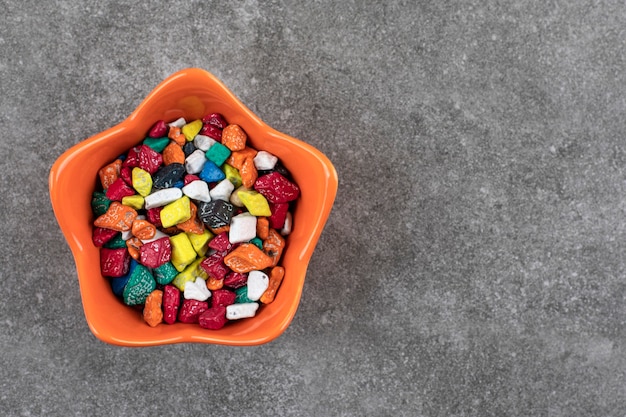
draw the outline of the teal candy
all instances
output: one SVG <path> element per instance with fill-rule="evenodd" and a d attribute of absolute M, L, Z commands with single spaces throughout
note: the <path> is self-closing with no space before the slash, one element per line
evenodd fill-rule
<path fill-rule="evenodd" d="M 154 277 L 157 283 L 161 285 L 166 285 L 173 281 L 176 276 L 178 272 L 171 262 L 166 262 L 166 263 L 154 269 L 153 268 Z"/>
<path fill-rule="evenodd" d="M 148 137 L 143 142 L 143 144 L 149 147 L 155 151 L 159 153 L 161 153 L 169 143 L 170 139 L 167 137 L 156 138 L 152 138 Z"/>
<path fill-rule="evenodd" d="M 95 191 L 92 195 L 91 205 L 94 216 L 98 217 L 105 213 L 108 209 L 111 204 L 111 200 L 107 198 L 104 192 Z"/>
<path fill-rule="evenodd" d="M 126 241 L 122 238 L 122 234 L 118 233 L 109 241 L 103 245 L 103 247 L 113 249 L 125 248 L 126 246 Z"/>
<path fill-rule="evenodd" d="M 156 282 L 149 269 L 139 263 L 130 275 L 130 278 L 123 291 L 123 300 L 125 304 L 131 306 L 144 304 L 147 297 L 156 287 Z"/>
<path fill-rule="evenodd" d="M 206 151 L 205 155 L 207 159 L 213 162 L 218 166 L 221 166 L 226 160 L 230 156 L 231 152 L 228 148 L 220 143 L 215 143 Z"/>
<path fill-rule="evenodd" d="M 247 293 L 247 286 L 243 286 L 235 290 L 236 297 L 235 299 L 235 303 L 249 303 L 254 302 L 248 298 Z"/>
<path fill-rule="evenodd" d="M 256 237 L 251 240 L 248 242 L 253 244 L 256 246 L 260 249 L 262 250 L 263 248 L 263 243 L 261 239 L 257 237 Z"/>

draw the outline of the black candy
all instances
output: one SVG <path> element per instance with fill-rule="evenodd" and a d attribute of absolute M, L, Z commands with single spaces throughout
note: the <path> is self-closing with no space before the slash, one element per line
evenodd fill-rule
<path fill-rule="evenodd" d="M 229 224 L 234 212 L 234 206 L 230 203 L 226 201 L 217 199 L 219 200 L 213 200 L 209 202 L 201 202 L 198 206 L 198 217 L 206 226 L 212 229 L 220 228 Z"/>
<path fill-rule="evenodd" d="M 152 178 L 153 182 L 153 188 L 160 189 L 170 188 L 174 186 L 177 182 L 182 181 L 186 172 L 183 164 L 177 163 L 174 163 L 164 166 L 163 166 L 156 171 Z"/>

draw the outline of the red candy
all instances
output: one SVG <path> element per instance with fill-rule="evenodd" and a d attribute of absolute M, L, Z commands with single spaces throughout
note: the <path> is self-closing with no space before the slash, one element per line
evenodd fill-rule
<path fill-rule="evenodd" d="M 199 316 L 198 321 L 200 327 L 211 330 L 216 330 L 220 329 L 225 325 L 227 321 L 226 316 L 226 306 L 216 306 L 206 310 Z"/>
<path fill-rule="evenodd" d="M 167 135 L 168 129 L 167 125 L 164 120 L 159 120 L 152 126 L 148 133 L 148 137 L 153 138 L 157 138 L 164 137 Z"/>
<path fill-rule="evenodd" d="M 224 279 L 224 286 L 234 289 L 236 289 L 246 285 L 248 276 L 247 273 L 231 272 L 226 275 Z"/>
<path fill-rule="evenodd" d="M 202 180 L 197 175 L 191 174 L 187 174 L 184 178 L 184 185 L 186 185 L 192 182 L 198 180 Z"/>
<path fill-rule="evenodd" d="M 178 314 L 180 303 L 180 297 L 181 293 L 175 286 L 171 285 L 166 285 L 163 291 L 164 291 L 162 304 L 164 312 L 163 320 L 168 324 L 172 324 L 176 322 Z"/>
<path fill-rule="evenodd" d="M 206 124 L 212 125 L 220 129 L 224 129 L 228 124 L 227 122 L 221 114 L 217 113 L 211 113 L 203 118 L 202 121 L 205 125 Z"/>
<path fill-rule="evenodd" d="M 224 257 L 219 253 L 215 253 L 203 260 L 200 265 L 205 271 L 209 275 L 215 279 L 220 280 L 224 278 L 229 271 L 228 267 L 224 263 Z"/>
<path fill-rule="evenodd" d="M 178 317 L 178 321 L 185 323 L 198 323 L 199 316 L 208 309 L 208 302 L 204 301 L 200 301 L 192 299 L 184 299 L 179 312 Z"/>
<path fill-rule="evenodd" d="M 128 272 L 130 261 L 130 255 L 126 248 L 115 249 L 101 248 L 100 251 L 100 263 L 102 275 L 112 277 L 120 277 L 124 275 Z"/>
<path fill-rule="evenodd" d="M 274 172 L 258 177 L 254 183 L 254 189 L 262 194 L 270 203 L 284 203 L 292 201 L 298 198 L 300 190 L 296 184 L 290 181 L 278 172 Z"/>
<path fill-rule="evenodd" d="M 204 124 L 200 132 L 201 135 L 207 136 L 219 142 L 221 142 L 222 132 L 222 130 L 215 126 L 210 124 Z"/>
<path fill-rule="evenodd" d="M 94 227 L 92 234 L 92 241 L 96 247 L 101 247 L 113 238 L 118 233 L 116 230 L 97 227 Z"/>
<path fill-rule="evenodd" d="M 168 237 L 165 237 L 143 244 L 140 249 L 140 263 L 150 268 L 156 268 L 170 261 L 171 257 L 171 244 Z"/>
<path fill-rule="evenodd" d="M 271 214 L 268 219 L 270 227 L 276 229 L 280 229 L 283 227 L 289 208 L 289 203 L 269 203 Z"/>
<path fill-rule="evenodd" d="M 160 213 L 163 208 L 164 207 L 153 207 L 155 208 L 148 209 L 146 212 L 147 220 L 152 223 L 152 224 L 158 228 L 162 227 L 162 223 L 160 217 Z"/>
<path fill-rule="evenodd" d="M 132 168 L 133 167 L 139 167 L 151 174 L 154 174 L 162 164 L 163 160 L 161 154 L 155 151 L 146 145 L 140 145 L 132 148 L 128 153 L 126 158 L 123 163 L 123 166 Z"/>
<path fill-rule="evenodd" d="M 229 240 L 228 236 L 228 232 L 222 232 L 209 241 L 208 248 L 214 249 L 219 252 L 225 252 L 231 249 L 232 245 Z"/>
<path fill-rule="evenodd" d="M 106 197 L 112 200 L 117 201 L 121 201 L 123 197 L 135 195 L 135 190 L 127 184 L 122 178 L 119 178 L 113 182 L 109 187 L 106 192 Z"/>
<path fill-rule="evenodd" d="M 212 292 L 212 306 L 214 307 L 221 306 L 225 307 L 234 303 L 236 298 L 236 293 L 225 289 L 219 289 Z"/>

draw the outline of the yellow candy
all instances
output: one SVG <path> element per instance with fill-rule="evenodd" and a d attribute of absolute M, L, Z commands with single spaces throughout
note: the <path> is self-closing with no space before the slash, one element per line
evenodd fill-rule
<path fill-rule="evenodd" d="M 271 216 L 271 211 L 268 203 L 264 196 L 258 192 L 254 191 L 243 191 L 238 191 L 237 195 L 248 210 L 251 215 L 256 216 Z"/>
<path fill-rule="evenodd" d="M 121 201 L 123 205 L 131 207 L 135 209 L 135 210 L 139 210 L 143 208 L 144 204 L 144 198 L 140 195 L 134 195 L 132 196 L 127 196 L 123 197 Z"/>
<path fill-rule="evenodd" d="M 201 120 L 196 120 L 194 121 L 189 123 L 183 126 L 181 130 L 187 141 L 191 141 L 194 140 L 195 136 L 199 133 L 203 126 L 203 124 Z"/>
<path fill-rule="evenodd" d="M 191 216 L 190 200 L 188 196 L 184 196 L 164 206 L 160 213 L 160 217 L 163 227 L 166 228 L 177 225 L 179 223 L 189 220 Z"/>
<path fill-rule="evenodd" d="M 208 250 L 208 242 L 215 236 L 211 232 L 205 229 L 202 234 L 188 233 L 187 234 L 192 246 L 196 252 L 200 256 L 204 256 Z"/>
<path fill-rule="evenodd" d="M 171 262 L 178 271 L 182 271 L 195 260 L 197 255 L 189 239 L 185 233 L 181 233 L 170 237 L 170 242 L 172 247 L 171 256 Z"/>
<path fill-rule="evenodd" d="M 132 186 L 140 195 L 144 197 L 150 194 L 152 188 L 153 182 L 150 174 L 146 171 L 138 167 L 134 167 L 132 171 Z"/>
<path fill-rule="evenodd" d="M 230 165 L 225 163 L 222 167 L 222 169 L 226 177 L 234 186 L 236 188 L 240 187 L 242 184 L 242 180 L 240 175 L 239 170 Z"/>
<path fill-rule="evenodd" d="M 180 291 L 184 291 L 185 283 L 191 281 L 195 281 L 199 277 L 205 280 L 209 277 L 206 272 L 199 264 L 206 258 L 200 257 L 189 265 L 181 272 L 177 275 L 171 283 L 177 287 Z"/>

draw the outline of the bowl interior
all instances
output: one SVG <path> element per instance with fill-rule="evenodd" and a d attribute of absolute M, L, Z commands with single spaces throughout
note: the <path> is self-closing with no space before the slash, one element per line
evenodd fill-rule
<path fill-rule="evenodd" d="M 265 343 L 277 337 L 287 328 L 297 309 L 309 261 L 331 209 L 337 190 L 337 174 L 331 162 L 319 151 L 307 144 L 270 128 L 248 109 L 219 81 L 208 72 L 198 69 L 187 69 L 170 76 L 153 91 L 125 121 L 72 147 L 57 159 L 50 172 L 49 183 L 51 201 L 57 220 L 74 256 L 86 319 L 92 332 L 100 339 L 109 343 L 128 346 L 143 346 L 172 343 L 196 342 L 238 345 L 252 345 Z M 233 322 L 218 331 L 205 330 L 196 325 L 179 324 L 150 327 L 144 322 L 139 312 L 125 305 L 113 295 L 107 279 L 100 274 L 99 249 L 94 246 L 91 239 L 93 216 L 90 206 L 91 196 L 96 186 L 99 169 L 144 139 L 147 131 L 155 121 L 162 119 L 170 121 L 183 116 L 188 120 L 198 119 L 211 112 L 222 113 L 228 122 L 239 124 L 248 134 L 250 146 L 275 154 L 291 173 L 301 189 L 301 195 L 293 211 L 293 232 L 289 235 L 281 263 L 285 268 L 285 276 L 273 303 L 263 306 L 254 318 Z"/>

